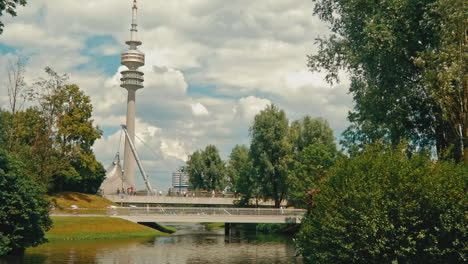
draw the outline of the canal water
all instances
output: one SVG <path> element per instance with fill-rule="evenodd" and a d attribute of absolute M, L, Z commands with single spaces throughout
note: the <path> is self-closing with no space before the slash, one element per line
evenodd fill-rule
<path fill-rule="evenodd" d="M 176 225 L 179 231 L 171 235 L 153 238 L 125 240 L 77 241 L 69 241 L 51 242 L 35 248 L 28 249 L 23 257 L 0 259 L 0 264 L 13 263 L 44 264 L 48 263 L 52 264 L 65 263 L 71 264 L 92 263 L 114 264 L 118 263 L 135 264 L 148 264 L 152 263 L 169 264 L 218 264 L 222 263 L 233 264 L 287 264 L 302 263 L 301 259 L 295 256 L 295 250 L 291 237 L 276 235 L 255 234 L 255 231 L 238 230 L 234 229 L 230 237 L 224 236 L 224 230 L 206 231 L 202 225 Z"/>

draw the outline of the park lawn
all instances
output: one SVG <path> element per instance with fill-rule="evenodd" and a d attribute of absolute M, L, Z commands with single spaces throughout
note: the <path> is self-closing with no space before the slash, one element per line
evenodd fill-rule
<path fill-rule="evenodd" d="M 64 217 L 57 216 L 53 217 L 52 216 L 53 226 L 46 234 L 46 238 L 50 240 L 78 240 L 101 239 L 133 238 L 137 237 L 154 236 L 162 236 L 167 234 L 148 227 L 144 226 L 122 219 L 110 217 Z"/>

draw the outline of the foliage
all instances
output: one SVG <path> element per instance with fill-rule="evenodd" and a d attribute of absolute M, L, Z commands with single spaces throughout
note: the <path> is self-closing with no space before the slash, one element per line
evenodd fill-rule
<path fill-rule="evenodd" d="M 289 182 L 290 186 L 289 191 L 289 201 L 293 203 L 295 207 L 306 208 L 311 204 L 310 197 L 307 193 L 311 191 L 319 189 L 320 183 L 326 178 L 327 170 L 335 164 L 337 152 L 333 152 L 329 150 L 329 146 L 320 143 L 318 144 L 312 144 L 307 147 L 295 157 L 294 165 L 289 175 Z"/>
<path fill-rule="evenodd" d="M 16 10 L 18 4 L 21 5 L 25 6 L 27 2 L 26 0 L 0 0 L 0 16 L 4 15 L 3 14 L 4 11 L 12 16 L 16 16 L 17 15 Z M 4 33 L 3 32 L 3 29 L 4 25 L 0 20 L 0 34 Z"/>
<path fill-rule="evenodd" d="M 468 167 L 448 161 L 433 162 L 426 155 L 416 154 L 409 158 L 404 147 L 393 148 L 376 144 L 366 148 L 362 154 L 349 159 L 343 159 L 329 171 L 328 179 L 320 186 L 320 192 L 314 196 L 315 208 L 309 210 L 303 222 L 298 239 L 299 248 L 307 263 L 391 263 L 395 261 L 399 263 L 464 263 L 467 259 L 467 221 L 466 217 L 467 205 L 466 198 Z"/>
<path fill-rule="evenodd" d="M 0 256 L 12 253 L 21 253 L 25 248 L 36 246 L 47 241 L 44 237 L 45 233 L 51 226 L 51 221 L 49 217 L 49 202 L 44 199 L 44 195 L 40 188 L 25 171 L 24 165 L 12 157 L 8 156 L 5 152 L 0 150 Z"/>
<path fill-rule="evenodd" d="M 104 178 L 105 171 L 101 164 L 97 162 L 92 149 L 95 140 L 101 137 L 102 133 L 99 129 L 93 126 L 92 113 L 92 106 L 89 98 L 75 85 L 66 84 L 67 76 L 58 74 L 49 68 L 45 68 L 49 78 L 40 80 L 36 82 L 33 89 L 24 91 L 28 93 L 17 96 L 26 96 L 37 105 L 21 111 L 1 112 L 5 120 L 14 120 L 14 122 L 4 122 L 6 133 L 9 137 L 7 150 L 25 163 L 30 175 L 41 185 L 51 193 L 65 191 L 77 191 L 95 194 Z"/>
<path fill-rule="evenodd" d="M 270 105 L 255 116 L 254 123 L 250 129 L 250 133 L 252 140 L 250 148 L 250 153 L 256 173 L 257 178 L 256 180 L 259 184 L 260 191 L 263 199 L 273 199 L 276 207 L 279 207 L 282 201 L 286 198 L 288 187 L 288 183 L 287 178 L 289 167 L 291 163 L 291 147 L 287 139 L 289 125 L 288 120 L 283 110 L 279 110 L 275 105 Z"/>
<path fill-rule="evenodd" d="M 242 146 L 236 145 L 233 149 L 230 155 L 230 158 L 228 162 L 227 170 L 230 180 L 232 184 L 232 189 L 237 193 L 242 194 L 239 204 L 245 206 L 249 205 L 251 198 L 255 198 L 257 203 L 261 196 L 260 186 L 257 180 L 258 177 L 254 168 L 252 159 L 250 156 L 250 151 L 246 146 Z"/>
<path fill-rule="evenodd" d="M 347 70 L 351 77 L 350 92 L 353 96 L 355 107 L 348 117 L 352 124 L 344 134 L 346 140 L 342 143 L 349 148 L 361 149 L 367 142 L 384 141 L 397 146 L 402 140 L 409 140 L 412 148 L 430 148 L 435 145 L 439 154 L 451 149 L 454 157 L 458 159 L 461 147 L 460 138 L 455 132 L 453 126 L 444 116 L 447 110 L 434 96 L 427 84 L 422 80 L 426 70 L 416 65 L 415 61 L 420 55 L 444 45 L 440 40 L 437 25 L 449 24 L 458 20 L 461 24 L 465 23 L 457 19 L 448 20 L 440 13 L 434 12 L 434 4 L 445 3 L 457 10 L 462 1 L 434 0 L 365 1 L 359 0 L 313 0 L 315 4 L 314 13 L 330 24 L 333 33 L 329 38 L 317 40 L 320 46 L 318 54 L 309 56 L 309 66 L 312 71 L 327 70 L 327 81 L 333 82 L 338 80 L 338 74 L 341 69 Z M 466 74 L 466 69 L 460 72 L 456 74 Z M 454 44 L 453 39 L 446 42 Z M 467 14 L 464 10 L 458 14 Z M 447 61 L 453 60 L 449 56 Z M 442 79 L 453 77 L 446 76 Z M 466 87 L 466 81 L 462 86 Z"/>
<path fill-rule="evenodd" d="M 441 110 L 442 118 L 448 122 L 449 128 L 458 140 L 454 142 L 455 146 L 453 158 L 459 159 L 462 144 L 465 151 L 464 155 L 465 163 L 468 164 L 468 91 L 467 76 L 468 68 L 467 64 L 468 58 L 467 32 L 468 16 L 468 6 L 464 0 L 446 0 L 444 1 L 436 1 L 431 7 L 432 16 L 427 16 L 425 20 L 426 24 L 429 25 L 439 40 L 439 45 L 427 47 L 425 51 L 420 53 L 420 57 L 415 59 L 415 64 L 423 70 L 423 82 L 428 86 L 430 94 Z M 433 19 L 435 15 L 438 19 Z"/>
<path fill-rule="evenodd" d="M 338 153 L 334 139 L 333 132 L 327 121 L 320 118 L 312 118 L 307 116 L 302 119 L 292 122 L 288 137 L 293 149 L 293 163 L 288 176 L 289 185 L 288 200 L 294 204 L 294 206 L 305 208 L 308 203 L 307 199 L 308 197 L 307 192 L 311 191 L 317 188 L 319 183 L 326 175 L 326 170 L 332 166 Z"/>
<path fill-rule="evenodd" d="M 225 167 L 224 163 L 220 157 L 218 149 L 214 145 L 209 145 L 202 151 L 197 151 L 192 154 L 187 162 L 187 169 L 189 176 L 190 185 L 192 189 L 211 190 L 215 190 L 217 191 L 224 190 L 227 186 Z"/>

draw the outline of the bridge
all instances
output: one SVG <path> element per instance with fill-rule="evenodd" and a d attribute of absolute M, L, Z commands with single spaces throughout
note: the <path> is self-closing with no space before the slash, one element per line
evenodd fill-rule
<path fill-rule="evenodd" d="M 154 195 L 150 196 L 142 195 L 144 196 L 136 195 L 118 195 L 114 194 L 112 195 L 103 195 L 103 197 L 113 202 L 120 204 L 132 205 L 153 204 L 181 204 L 214 205 L 234 205 L 238 198 L 230 197 L 200 197 L 196 196 L 194 197 L 190 196 L 186 197 L 180 196 L 162 196 Z M 274 201 L 268 201 L 258 200 L 258 206 L 274 206 Z M 282 206 L 286 206 L 287 201 L 283 201 Z M 253 204 L 257 204 L 257 201 L 252 200 L 251 203 Z"/>
<path fill-rule="evenodd" d="M 109 216 L 121 218 L 134 222 L 149 222 L 194 223 L 204 222 L 207 223 L 213 222 L 234 223 L 300 223 L 306 211 L 301 209 L 281 209 L 259 208 L 234 208 L 180 207 L 120 207 L 108 209 L 107 213 Z"/>

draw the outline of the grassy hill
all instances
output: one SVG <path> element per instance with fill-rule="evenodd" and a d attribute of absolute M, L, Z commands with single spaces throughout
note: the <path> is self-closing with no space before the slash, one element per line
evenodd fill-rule
<path fill-rule="evenodd" d="M 119 206 L 108 200 L 96 195 L 71 192 L 52 195 L 47 198 L 55 208 L 50 212 L 56 215 L 52 216 L 53 226 L 46 234 L 46 238 L 53 240 L 77 240 L 134 238 L 141 237 L 166 235 L 168 234 L 156 230 L 149 227 L 118 218 L 108 217 L 106 214 L 108 206 Z M 73 214 L 72 205 L 76 205 L 81 209 L 78 216 L 57 216 L 62 214 L 69 215 Z M 89 213 L 91 216 L 84 216 Z M 167 231 L 172 233 L 172 230 Z"/>
<path fill-rule="evenodd" d="M 98 209 L 103 209 L 111 205 L 118 206 L 118 205 L 106 199 L 96 195 L 87 194 L 71 192 L 67 192 L 65 193 L 61 193 L 50 196 L 48 198 L 51 202 L 52 205 L 58 209 L 63 209 L 70 208 L 72 204 L 78 206 L 79 208 Z"/>
<path fill-rule="evenodd" d="M 167 235 L 167 234 L 142 225 L 137 224 L 129 221 L 117 218 L 107 217 L 59 217 L 52 217 L 53 223 L 53 228 L 46 233 L 46 238 L 53 240 L 77 240 L 100 239 L 106 239 L 129 238 Z"/>

